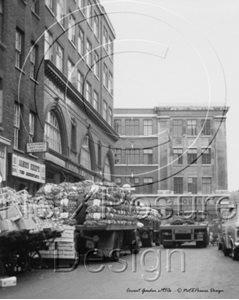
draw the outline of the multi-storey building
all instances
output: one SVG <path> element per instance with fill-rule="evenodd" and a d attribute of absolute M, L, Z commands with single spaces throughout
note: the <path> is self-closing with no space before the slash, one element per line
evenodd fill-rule
<path fill-rule="evenodd" d="M 0 160 L 1 168 L 0 179 L 2 186 L 9 185 L 17 190 L 28 188 L 33 195 L 41 184 L 48 182 L 77 181 L 85 178 L 113 180 L 114 164 L 113 153 L 111 149 L 118 136 L 112 127 L 113 109 L 113 42 L 115 38 L 114 30 L 104 9 L 97 0 L 88 1 L 84 0 L 44 0 L 18 0 L 14 1 L 0 0 Z M 39 143 L 43 146 L 45 141 L 49 144 L 46 152 L 37 152 L 27 153 L 26 148 L 26 143 Z"/>
<path fill-rule="evenodd" d="M 96 180 L 104 178 L 108 180 L 113 180 L 114 168 L 114 158 L 111 148 L 118 138 L 118 134 L 112 129 L 113 115 L 113 43 L 115 35 L 112 25 L 103 7 L 95 0 L 71 0 L 67 1 L 59 0 L 55 1 L 46 0 L 45 29 L 45 88 L 44 95 L 45 137 L 49 145 L 49 151 L 45 154 L 46 170 L 46 182 L 60 182 L 64 180 L 69 180 L 73 181 L 85 178 Z"/>
<path fill-rule="evenodd" d="M 43 57 L 44 49 L 44 39 L 38 40 L 41 35 L 44 31 L 44 1 L 37 2 L 20 0 L 14 1 L 1 0 L 0 3 L 0 153 L 1 175 L 1 186 L 8 185 L 18 190 L 28 188 L 31 193 L 34 193 L 45 180 L 45 166 L 43 160 L 42 154 L 31 154 L 26 152 L 26 143 L 39 141 L 43 141 L 44 133 L 40 125 L 44 122 L 43 113 L 44 67 L 38 69 L 39 63 L 39 59 Z"/>
<path fill-rule="evenodd" d="M 115 129 L 119 134 L 121 138 L 115 145 L 116 181 L 119 185 L 129 181 L 136 188 L 136 192 L 143 194 L 156 194 L 160 192 L 179 194 L 209 194 L 227 190 L 227 154 L 226 131 L 226 114 L 229 108 L 220 106 L 205 107 L 193 106 L 160 106 L 153 109 L 114 109 L 114 121 Z"/>

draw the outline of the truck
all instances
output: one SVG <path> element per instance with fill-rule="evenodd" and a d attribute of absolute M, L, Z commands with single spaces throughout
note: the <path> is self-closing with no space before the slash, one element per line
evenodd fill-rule
<path fill-rule="evenodd" d="M 130 194 L 129 190 L 121 190 L 113 185 L 112 186 L 108 185 L 103 186 L 99 185 L 95 185 L 92 190 L 85 198 L 76 211 L 74 217 L 77 221 L 75 228 L 75 238 L 76 250 L 80 256 L 86 255 L 90 258 L 99 257 L 103 258 L 118 259 L 122 252 L 130 251 L 132 253 L 137 254 L 140 250 L 140 239 L 138 231 L 137 220 L 133 208 L 130 204 Z M 101 191 L 99 194 L 99 188 Z"/>
<path fill-rule="evenodd" d="M 223 251 L 224 255 L 227 256 L 231 255 L 233 260 L 239 260 L 239 205 L 238 201 L 230 197 L 225 197 L 219 199 L 217 206 L 219 216 L 218 229 L 218 249 Z"/>

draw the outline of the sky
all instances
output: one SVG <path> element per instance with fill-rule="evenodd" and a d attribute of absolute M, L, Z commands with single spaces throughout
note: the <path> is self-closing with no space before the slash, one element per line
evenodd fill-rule
<path fill-rule="evenodd" d="M 236 131 L 239 127 L 239 16 L 239 0 L 234 0 L 105 0 L 100 1 L 108 14 L 116 33 L 116 38 L 114 48 L 114 108 L 152 108 L 160 104 L 189 105 L 203 105 L 207 106 L 216 105 L 229 106 L 227 117 L 228 187 L 229 191 L 239 190 L 239 183 L 238 179 L 239 163 L 237 156 L 239 141 L 239 136 Z"/>

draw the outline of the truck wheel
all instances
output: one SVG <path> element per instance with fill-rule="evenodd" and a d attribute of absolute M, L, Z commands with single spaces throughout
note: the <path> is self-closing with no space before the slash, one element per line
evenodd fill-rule
<path fill-rule="evenodd" d="M 153 232 L 151 231 L 150 230 L 148 238 L 144 243 L 142 240 L 143 246 L 149 247 L 153 247 Z"/>
<path fill-rule="evenodd" d="M 160 237 L 158 236 L 157 235 L 156 240 L 155 242 L 156 246 L 160 246 Z"/>
<path fill-rule="evenodd" d="M 232 253 L 231 253 L 233 261 L 234 260 L 239 260 L 239 252 L 237 248 L 233 248 L 232 246 Z"/>
<path fill-rule="evenodd" d="M 230 249 L 226 248 L 225 243 L 224 241 L 222 245 L 222 250 L 224 254 L 224 256 L 229 256 L 230 252 Z"/>
<path fill-rule="evenodd" d="M 222 250 L 222 244 L 220 243 L 218 243 L 218 250 Z"/>
<path fill-rule="evenodd" d="M 201 248 L 203 244 L 202 243 L 201 241 L 196 241 L 196 247 Z"/>
<path fill-rule="evenodd" d="M 136 238 L 135 239 L 136 243 L 134 248 L 131 248 L 131 254 L 138 254 L 140 251 L 140 244 L 141 242 L 140 237 L 136 232 Z"/>

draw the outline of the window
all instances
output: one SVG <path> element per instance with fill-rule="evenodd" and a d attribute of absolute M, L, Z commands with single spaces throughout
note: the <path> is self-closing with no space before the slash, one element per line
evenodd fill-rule
<path fill-rule="evenodd" d="M 113 59 L 113 50 L 114 52 L 113 47 L 113 41 L 111 37 L 109 37 L 109 54 L 112 61 Z"/>
<path fill-rule="evenodd" d="M 95 50 L 94 52 L 94 71 L 95 77 L 96 75 L 99 79 L 99 56 L 97 52 Z"/>
<path fill-rule="evenodd" d="M 44 51 L 45 59 L 48 59 L 53 62 L 53 37 L 51 33 L 46 29 L 45 32 L 45 42 L 44 47 L 45 47 Z"/>
<path fill-rule="evenodd" d="M 86 47 L 86 63 L 89 64 L 87 65 L 91 67 L 92 65 L 92 46 L 90 42 L 88 41 L 90 40 L 87 40 Z"/>
<path fill-rule="evenodd" d="M 34 138 L 35 126 L 35 115 L 33 113 L 29 113 L 29 141 L 30 143 L 34 142 Z"/>
<path fill-rule="evenodd" d="M 137 186 L 140 184 L 140 178 L 139 177 L 135 177 L 134 180 L 135 193 L 139 193 L 139 188 L 141 187 Z"/>
<path fill-rule="evenodd" d="M 76 42 L 76 30 L 75 19 L 73 15 L 71 14 L 69 14 L 68 32 L 68 38 L 75 46 Z"/>
<path fill-rule="evenodd" d="M 139 149 L 125 149 L 125 157 L 127 166 L 129 164 L 139 164 L 139 156 L 140 152 Z"/>
<path fill-rule="evenodd" d="M 81 149 L 81 153 L 80 160 L 81 165 L 90 170 L 91 170 L 91 160 L 89 146 L 89 139 L 87 135 L 84 139 L 83 144 Z"/>
<path fill-rule="evenodd" d="M 23 33 L 17 29 L 16 32 L 16 40 L 15 47 L 16 51 L 15 66 L 19 68 L 21 68 L 22 64 L 23 48 Z"/>
<path fill-rule="evenodd" d="M 151 149 L 145 149 L 144 148 L 143 153 L 144 164 L 153 164 L 153 150 Z"/>
<path fill-rule="evenodd" d="M 94 19 L 94 28 L 93 28 L 95 36 L 98 38 L 99 38 L 99 18 L 97 14 L 97 12 L 95 12 Z"/>
<path fill-rule="evenodd" d="M 174 121 L 173 119 L 173 137 L 181 137 L 183 132 L 182 130 L 182 126 L 183 124 L 182 120 L 175 119 Z"/>
<path fill-rule="evenodd" d="M 76 131 L 77 125 L 76 121 L 73 117 L 71 123 L 71 149 L 74 151 L 76 151 L 76 141 L 77 131 L 76 133 L 77 129 Z"/>
<path fill-rule="evenodd" d="M 193 194 L 197 194 L 197 178 L 195 177 L 188 177 L 188 192 Z"/>
<path fill-rule="evenodd" d="M 211 120 L 207 119 L 205 120 L 201 120 L 201 127 L 203 127 L 202 131 L 202 135 L 211 135 Z"/>
<path fill-rule="evenodd" d="M 39 0 L 34 0 L 32 6 L 32 10 L 35 14 L 39 15 Z"/>
<path fill-rule="evenodd" d="M 211 164 L 211 149 L 209 148 L 204 148 L 206 149 L 202 149 L 202 164 Z"/>
<path fill-rule="evenodd" d="M 139 120 L 137 119 L 126 119 L 125 121 L 126 135 L 139 135 Z"/>
<path fill-rule="evenodd" d="M 106 157 L 104 165 L 104 178 L 110 181 L 111 181 L 111 171 L 109 159 L 110 158 Z"/>
<path fill-rule="evenodd" d="M 101 168 L 102 162 L 102 145 L 100 140 L 99 139 L 98 146 L 98 167 Z"/>
<path fill-rule="evenodd" d="M 91 103 L 92 95 L 92 88 L 89 82 L 86 82 L 86 100 L 90 103 Z"/>
<path fill-rule="evenodd" d="M 103 70 L 103 83 L 106 88 L 108 88 L 108 69 L 106 65 L 104 63 Z"/>
<path fill-rule="evenodd" d="M 86 0 L 78 0 L 78 5 L 84 15 L 86 15 Z"/>
<path fill-rule="evenodd" d="M 58 44 L 60 43 L 56 43 L 56 66 L 62 73 L 63 71 L 63 48 Z"/>
<path fill-rule="evenodd" d="M 104 26 L 103 31 L 103 46 L 108 53 L 109 47 L 108 36 L 108 32 Z"/>
<path fill-rule="evenodd" d="M 83 94 L 83 85 L 84 77 L 78 70 L 77 77 L 77 88 L 80 93 Z"/>
<path fill-rule="evenodd" d="M 173 161 L 177 160 L 176 163 L 181 164 L 183 164 L 183 158 L 182 153 L 183 155 L 183 149 L 178 149 L 174 148 L 173 151 Z"/>
<path fill-rule="evenodd" d="M 152 125 L 152 120 L 144 120 L 143 123 L 144 134 L 145 136 L 152 135 L 152 129 L 153 123 Z"/>
<path fill-rule="evenodd" d="M 197 153 L 197 149 L 188 149 L 187 158 L 188 164 L 196 164 Z"/>
<path fill-rule="evenodd" d="M 109 91 L 112 96 L 113 94 L 113 76 L 109 71 Z"/>
<path fill-rule="evenodd" d="M 115 119 L 114 122 L 114 130 L 119 134 L 121 134 L 121 120 L 119 119 Z"/>
<path fill-rule="evenodd" d="M 196 120 L 187 120 L 187 134 L 190 135 L 196 135 L 197 133 L 196 127 L 197 123 L 196 125 Z"/>
<path fill-rule="evenodd" d="M 107 105 L 106 101 L 103 101 L 103 117 L 106 121 L 107 117 Z"/>
<path fill-rule="evenodd" d="M 81 28 L 79 28 L 78 43 L 78 50 L 79 54 L 83 56 L 84 54 L 84 33 Z"/>
<path fill-rule="evenodd" d="M 112 110 L 110 107 L 109 109 L 108 122 L 111 127 L 112 125 Z"/>
<path fill-rule="evenodd" d="M 20 113 L 21 115 L 20 106 L 16 104 L 15 103 L 14 109 L 15 107 L 14 118 L 14 140 L 13 145 L 15 148 L 19 148 L 19 142 L 20 138 L 19 140 L 20 134 Z"/>
<path fill-rule="evenodd" d="M 45 2 L 48 7 L 48 9 L 49 7 L 51 11 L 54 11 L 54 0 L 46 0 Z"/>
<path fill-rule="evenodd" d="M 37 62 L 36 58 L 37 58 L 38 47 L 32 43 L 32 47 L 30 53 L 30 77 L 33 79 L 37 78 L 36 77 L 36 60 Z"/>
<path fill-rule="evenodd" d="M 183 177 L 174 177 L 173 180 L 173 188 L 174 194 L 183 194 Z"/>
<path fill-rule="evenodd" d="M 92 27 L 93 27 L 93 15 L 92 17 L 93 12 L 91 2 L 88 0 L 87 3 L 86 12 L 86 16 L 88 24 Z"/>
<path fill-rule="evenodd" d="M 144 193 L 148 194 L 152 194 L 153 189 L 153 185 L 152 182 L 153 184 L 153 179 L 149 177 L 150 178 L 145 178 L 143 179 L 144 189 Z"/>
<path fill-rule="evenodd" d="M 3 36 L 3 0 L 0 0 L 0 40 L 2 40 Z"/>
<path fill-rule="evenodd" d="M 212 179 L 208 177 L 203 177 L 202 180 L 202 193 L 205 194 L 211 194 L 212 192 Z"/>
<path fill-rule="evenodd" d="M 77 85 L 78 88 L 78 86 L 77 70 L 77 69 L 73 63 L 69 60 L 68 61 L 68 79 L 73 85 Z"/>
<path fill-rule="evenodd" d="M 48 143 L 50 149 L 51 149 L 59 153 L 62 153 L 62 146 L 60 130 L 59 123 L 55 114 L 51 111 L 49 112 L 48 112 L 46 121 L 45 126 L 45 138 Z"/>
<path fill-rule="evenodd" d="M 98 111 L 99 109 L 99 97 L 98 93 L 94 91 L 93 96 L 93 107 L 96 108 L 94 109 Z"/>
<path fill-rule="evenodd" d="M 115 164 L 122 164 L 122 150 L 120 149 L 116 149 L 115 152 Z"/>
<path fill-rule="evenodd" d="M 64 5 L 65 1 L 63 0 L 55 0 L 57 1 L 56 4 L 56 19 L 63 27 L 64 25 L 65 14 Z M 68 33 L 70 31 L 69 29 Z M 70 23 L 69 26 L 70 28 Z"/>

